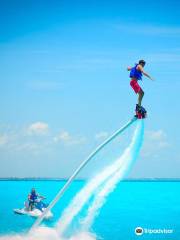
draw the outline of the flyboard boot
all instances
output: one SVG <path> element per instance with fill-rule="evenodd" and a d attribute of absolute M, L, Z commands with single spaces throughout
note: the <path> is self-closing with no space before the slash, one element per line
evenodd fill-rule
<path fill-rule="evenodd" d="M 147 117 L 147 112 L 145 108 L 141 106 L 140 106 L 137 104 L 136 103 L 135 116 L 136 117 L 139 119 L 143 119 Z"/>

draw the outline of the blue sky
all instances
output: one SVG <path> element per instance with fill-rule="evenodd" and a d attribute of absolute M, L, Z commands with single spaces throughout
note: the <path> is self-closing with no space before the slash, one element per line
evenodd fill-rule
<path fill-rule="evenodd" d="M 0 76 L 1 85 L 0 100 L 1 117 L 0 124 L 0 160 L 1 164 L 0 177 L 9 177 L 13 176 L 22 177 L 67 177 L 89 152 L 110 134 L 131 118 L 136 101 L 136 97 L 129 85 L 129 79 L 126 67 L 143 58 L 147 61 L 146 69 L 155 79 L 154 83 L 145 78 L 141 84 L 145 92 L 143 103 L 148 111 L 148 118 L 146 122 L 145 142 L 141 155 L 132 172 L 130 177 L 179 177 L 180 157 L 179 121 L 180 111 L 179 105 L 180 73 L 180 32 L 179 1 L 130 1 L 126 2 L 118 1 L 0 1 L 0 63 L 1 67 Z"/>

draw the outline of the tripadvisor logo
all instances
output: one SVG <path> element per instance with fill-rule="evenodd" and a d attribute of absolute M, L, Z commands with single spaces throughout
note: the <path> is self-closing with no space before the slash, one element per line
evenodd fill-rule
<path fill-rule="evenodd" d="M 173 234 L 173 231 L 175 230 L 171 229 L 164 229 L 166 228 L 160 229 L 154 229 L 144 228 L 144 229 L 141 227 L 136 227 L 135 230 L 135 234 L 139 236 L 145 234 Z"/>
<path fill-rule="evenodd" d="M 137 227 L 135 230 L 135 234 L 138 235 L 142 235 L 143 233 L 143 229 L 141 227 Z"/>

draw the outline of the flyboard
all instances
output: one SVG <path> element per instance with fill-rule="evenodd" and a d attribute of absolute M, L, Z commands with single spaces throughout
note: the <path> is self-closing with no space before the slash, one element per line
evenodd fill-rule
<path fill-rule="evenodd" d="M 139 107 L 137 103 L 135 110 L 135 117 L 137 117 L 139 119 L 143 119 L 147 117 L 147 113 L 146 109 L 142 106 L 140 108 L 140 105 Z"/>
<path fill-rule="evenodd" d="M 145 115 L 142 115 L 140 112 L 138 116 L 137 113 L 135 116 L 122 127 L 119 129 L 107 139 L 94 150 L 80 165 L 75 171 L 58 193 L 49 205 L 39 217 L 35 222 L 31 228 L 30 231 L 31 232 L 38 227 L 38 226 L 42 221 L 45 217 L 46 215 L 54 206 L 59 200 L 67 189 L 78 174 L 97 153 L 102 149 L 111 141 L 117 136 L 121 134 L 123 132 L 138 119 L 142 119 L 145 118 Z"/>

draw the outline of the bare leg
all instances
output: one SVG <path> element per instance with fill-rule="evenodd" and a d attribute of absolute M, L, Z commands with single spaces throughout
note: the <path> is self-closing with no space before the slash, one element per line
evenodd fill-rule
<path fill-rule="evenodd" d="M 142 99 L 144 95 L 144 93 L 142 89 L 138 92 L 138 105 L 141 106 Z"/>

